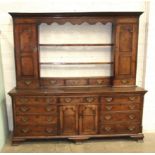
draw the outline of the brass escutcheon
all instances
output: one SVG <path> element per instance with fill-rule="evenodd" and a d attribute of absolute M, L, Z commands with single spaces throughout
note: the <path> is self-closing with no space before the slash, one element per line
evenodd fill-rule
<path fill-rule="evenodd" d="M 104 99 L 108 102 L 111 102 L 113 98 L 109 97 L 110 98 L 106 98 Z"/>
<path fill-rule="evenodd" d="M 25 80 L 25 83 L 27 86 L 31 84 L 33 82 L 31 80 L 27 80 L 26 82 Z"/>

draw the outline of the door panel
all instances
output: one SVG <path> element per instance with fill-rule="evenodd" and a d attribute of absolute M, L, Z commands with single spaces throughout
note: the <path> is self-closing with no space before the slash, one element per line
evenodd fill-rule
<path fill-rule="evenodd" d="M 15 26 L 15 43 L 16 59 L 17 65 L 16 63 L 17 71 L 17 77 L 18 79 L 31 78 L 38 78 L 38 60 L 37 43 L 37 29 L 35 24 L 18 24 L 16 25 Z"/>
<path fill-rule="evenodd" d="M 97 134 L 98 128 L 98 106 L 96 105 L 81 105 L 79 109 L 79 120 L 80 134 Z"/>
<path fill-rule="evenodd" d="M 115 47 L 115 63 L 114 68 L 115 66 L 114 73 L 114 85 L 122 85 L 120 86 L 127 85 L 132 85 L 135 83 L 136 71 L 136 63 L 137 57 L 136 52 L 137 54 L 137 48 L 138 32 L 138 28 L 137 24 L 127 23 L 121 23 L 116 26 Z M 128 82 L 123 82 L 126 81 Z"/>
<path fill-rule="evenodd" d="M 60 130 L 62 131 L 60 131 L 62 135 L 77 135 L 78 133 L 78 114 L 77 107 L 75 106 L 65 105 L 67 106 L 60 106 Z"/>

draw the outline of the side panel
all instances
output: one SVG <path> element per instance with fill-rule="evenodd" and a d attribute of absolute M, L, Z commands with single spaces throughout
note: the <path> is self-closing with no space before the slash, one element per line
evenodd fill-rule
<path fill-rule="evenodd" d="M 134 23 L 118 23 L 116 27 L 116 32 L 115 45 L 116 43 L 115 50 L 115 58 L 114 79 L 114 86 L 131 86 L 135 85 L 136 74 L 136 70 L 137 52 L 137 48 L 138 30 L 138 24 Z"/>
<path fill-rule="evenodd" d="M 38 64 L 38 60 L 37 43 L 37 39 L 38 41 L 37 34 L 37 26 L 34 24 L 17 24 L 14 29 L 15 33 L 15 44 L 16 62 L 16 68 L 17 74 L 16 72 L 17 80 L 17 87 L 19 88 L 33 88 L 38 87 L 37 81 L 36 81 L 36 85 L 32 82 L 34 79 L 36 80 L 39 78 Z M 27 83 L 26 85 L 25 80 L 27 80 L 31 81 L 28 85 Z M 31 83 L 33 83 L 33 86 L 31 87 Z"/>

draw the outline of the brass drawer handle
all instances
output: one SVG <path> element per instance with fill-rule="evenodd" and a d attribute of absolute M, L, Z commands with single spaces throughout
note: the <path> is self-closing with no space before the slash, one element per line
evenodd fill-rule
<path fill-rule="evenodd" d="M 28 80 L 24 82 L 28 87 L 32 82 L 31 80 L 30 80 Z"/>
<path fill-rule="evenodd" d="M 106 120 L 109 120 L 113 117 L 111 115 L 107 115 L 104 117 Z"/>
<path fill-rule="evenodd" d="M 49 82 L 53 85 L 57 83 L 57 80 L 52 80 Z"/>
<path fill-rule="evenodd" d="M 124 84 L 129 84 L 130 81 L 128 80 L 121 80 L 121 83 Z"/>
<path fill-rule="evenodd" d="M 45 132 L 51 134 L 49 133 L 53 133 L 53 130 L 49 128 L 47 128 L 46 127 Z"/>
<path fill-rule="evenodd" d="M 23 98 L 19 100 L 21 101 L 19 102 L 23 103 L 27 103 L 29 100 L 30 99 Z"/>
<path fill-rule="evenodd" d="M 111 129 L 111 127 L 106 127 L 104 128 L 106 131 L 110 131 Z"/>
<path fill-rule="evenodd" d="M 23 121 L 24 123 L 28 122 L 29 119 L 26 117 L 22 117 L 21 121 L 22 119 L 22 123 Z"/>
<path fill-rule="evenodd" d="M 70 98 L 65 98 L 65 102 L 68 103 L 70 103 L 72 99 Z"/>
<path fill-rule="evenodd" d="M 73 80 L 75 81 L 71 81 L 70 84 L 73 85 L 78 85 L 79 84 L 79 80 Z"/>
<path fill-rule="evenodd" d="M 25 128 L 21 130 L 23 133 L 27 133 L 31 130 L 29 128 Z"/>
<path fill-rule="evenodd" d="M 47 122 L 52 122 L 52 118 L 50 117 L 48 117 L 47 120 Z"/>
<path fill-rule="evenodd" d="M 48 106 L 44 109 L 47 109 L 45 110 L 49 112 L 53 110 L 51 106 Z"/>
<path fill-rule="evenodd" d="M 86 100 L 89 104 L 90 103 L 94 101 L 94 98 L 92 97 L 87 97 Z"/>
<path fill-rule="evenodd" d="M 25 106 L 21 107 L 20 106 L 20 110 L 23 112 L 25 112 L 29 111 L 29 108 Z"/>
<path fill-rule="evenodd" d="M 130 101 L 133 101 L 137 98 L 134 96 L 130 97 L 129 98 Z"/>
<path fill-rule="evenodd" d="M 49 105 L 51 103 L 55 100 L 52 98 L 47 98 L 46 101 Z"/>
<path fill-rule="evenodd" d="M 112 108 L 112 106 L 106 106 L 106 110 L 111 110 Z"/>
<path fill-rule="evenodd" d="M 110 97 L 109 98 L 105 98 L 105 100 L 108 102 L 110 102 L 114 99 Z"/>
<path fill-rule="evenodd" d="M 129 132 L 130 131 L 133 131 L 135 128 L 135 126 L 132 126 L 128 127 Z"/>
<path fill-rule="evenodd" d="M 103 84 L 105 82 L 102 80 L 97 80 L 97 84 Z"/>
<path fill-rule="evenodd" d="M 130 116 L 129 114 L 129 118 L 132 120 L 135 119 L 135 115 L 131 114 Z"/>
<path fill-rule="evenodd" d="M 129 107 L 131 110 L 135 109 L 135 105 L 129 105 Z"/>

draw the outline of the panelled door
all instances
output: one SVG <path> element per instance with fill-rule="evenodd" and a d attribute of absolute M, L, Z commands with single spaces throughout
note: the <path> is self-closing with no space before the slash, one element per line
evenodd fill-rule
<path fill-rule="evenodd" d="M 97 134 L 98 130 L 98 105 L 77 105 L 79 106 L 73 105 L 64 105 L 60 106 L 60 133 L 63 135 L 69 135 L 86 134 Z"/>
<path fill-rule="evenodd" d="M 96 105 L 81 105 L 79 108 L 79 130 L 80 134 L 97 134 L 98 128 L 98 106 Z"/>
<path fill-rule="evenodd" d="M 115 71 L 114 75 L 116 80 L 114 84 L 115 85 L 133 85 L 135 84 L 136 70 L 136 64 L 137 54 L 136 56 L 137 50 L 137 44 L 138 28 L 137 24 L 133 23 L 121 23 L 116 26 L 116 38 L 115 59 Z"/>
<path fill-rule="evenodd" d="M 38 69 L 38 61 L 37 42 L 37 29 L 35 24 L 16 24 L 15 27 L 15 42 L 16 60 L 17 77 L 18 81 L 17 86 L 20 88 L 28 88 L 37 87 L 37 83 L 33 83 L 35 82 L 32 80 L 36 80 L 39 76 Z"/>

